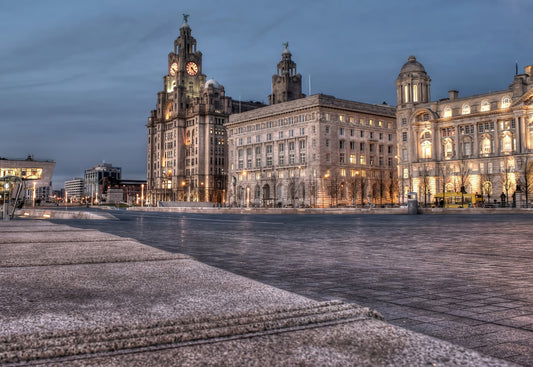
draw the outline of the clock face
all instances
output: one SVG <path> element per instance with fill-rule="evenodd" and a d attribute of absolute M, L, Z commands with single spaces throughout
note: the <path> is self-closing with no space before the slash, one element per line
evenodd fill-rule
<path fill-rule="evenodd" d="M 189 75 L 193 76 L 197 74 L 198 72 L 198 67 L 196 63 L 192 62 L 188 62 L 186 65 L 186 71 Z"/>
<path fill-rule="evenodd" d="M 178 64 L 174 62 L 173 65 L 172 63 L 169 69 L 169 73 L 171 76 L 175 76 L 178 69 Z"/>

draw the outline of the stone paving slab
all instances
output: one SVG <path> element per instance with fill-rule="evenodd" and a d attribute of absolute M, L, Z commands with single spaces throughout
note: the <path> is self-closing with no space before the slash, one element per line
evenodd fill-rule
<path fill-rule="evenodd" d="M 17 237 L 1 224 L 11 241 L 4 240 L 0 248 L 1 259 L 0 267 L 0 364 L 23 365 L 30 363 L 45 363 L 53 365 L 239 365 L 243 366 L 312 365 L 407 366 L 437 365 L 450 366 L 513 366 L 509 363 L 435 339 L 385 323 L 375 311 L 339 301 L 320 302 L 206 265 L 185 257 L 150 248 L 130 239 L 122 239 L 92 231 L 81 231 L 58 226 L 58 232 L 38 231 L 19 232 Z M 24 241 L 29 236 L 35 236 L 35 242 Z M 34 222 L 26 221 L 26 225 L 33 227 Z M 499 336 L 505 344 L 506 334 Z M 420 320 L 424 326 L 429 319 Z"/>

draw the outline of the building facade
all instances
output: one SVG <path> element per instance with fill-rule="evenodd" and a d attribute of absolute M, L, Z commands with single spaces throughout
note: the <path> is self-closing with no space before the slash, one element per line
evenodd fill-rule
<path fill-rule="evenodd" d="M 9 192 L 10 195 L 18 196 L 19 199 L 33 200 L 34 196 L 36 201 L 45 201 L 49 200 L 52 190 L 52 177 L 56 162 L 50 161 L 35 160 L 33 156 L 29 155 L 26 159 L 12 159 L 0 158 L 0 178 L 17 177 L 16 182 L 13 181 L 8 189 L 2 186 L 0 189 L 2 193 L 2 199 L 4 196 L 4 191 Z"/>
<path fill-rule="evenodd" d="M 320 207 L 391 203 L 397 200 L 396 153 L 396 133 L 395 108 L 387 105 L 374 105 L 339 99 L 334 97 L 320 94 L 305 98 L 300 92 L 297 98 L 288 98 L 288 102 L 271 98 L 277 94 L 278 75 L 295 75 L 296 64 L 290 60 L 290 52 L 286 48 L 282 55 L 282 61 L 278 66 L 278 72 L 272 80 L 274 93 L 269 98 L 271 105 L 247 112 L 231 115 L 227 124 L 229 147 L 229 174 L 231 181 L 228 191 L 228 203 L 238 206 L 273 207 L 293 206 Z M 301 78 L 293 79 L 299 86 L 292 89 L 301 92 Z"/>
<path fill-rule="evenodd" d="M 65 181 L 64 188 L 66 193 L 66 199 L 69 201 L 81 201 L 81 200 L 85 194 L 85 186 L 83 178 L 73 178 L 73 179 Z"/>
<path fill-rule="evenodd" d="M 102 163 L 85 170 L 84 180 L 85 184 L 85 194 L 91 203 L 96 204 L 104 199 L 108 189 L 115 186 L 120 182 L 122 173 L 120 167 L 114 167 L 109 163 Z"/>
<path fill-rule="evenodd" d="M 168 70 L 163 79 L 164 90 L 158 93 L 156 109 L 152 111 L 147 123 L 148 134 L 147 157 L 147 204 L 154 205 L 161 201 L 195 201 L 223 203 L 226 195 L 227 170 L 227 138 L 224 124 L 234 109 L 247 110 L 251 104 L 245 103 L 235 103 L 230 97 L 226 97 L 224 87 L 213 79 L 207 81 L 202 66 L 202 53 L 197 50 L 197 43 L 187 22 L 188 15 L 184 15 L 184 22 L 179 30 L 180 34 L 174 43 L 174 50 L 168 54 Z"/>
<path fill-rule="evenodd" d="M 409 192 L 418 192 L 419 201 L 429 205 L 444 206 L 452 204 L 443 199 L 443 193 L 477 194 L 482 200 L 484 205 L 497 203 L 507 205 L 528 201 L 533 187 L 531 177 L 533 157 L 533 66 L 527 66 L 523 74 L 517 74 L 508 89 L 475 96 L 461 97 L 456 90 L 449 91 L 449 97 L 438 101 L 430 101 L 430 79 L 424 67 L 411 55 L 401 69 L 396 81 L 397 93 L 397 106 L 399 175 L 402 197 Z"/>

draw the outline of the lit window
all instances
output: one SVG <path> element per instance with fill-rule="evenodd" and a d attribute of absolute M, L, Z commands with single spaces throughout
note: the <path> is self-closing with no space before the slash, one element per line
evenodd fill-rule
<path fill-rule="evenodd" d="M 416 85 L 413 85 L 413 102 L 418 102 L 418 85 L 414 84 Z"/>
<path fill-rule="evenodd" d="M 484 137 L 482 141 L 482 154 L 487 155 L 491 153 L 491 141 L 489 137 Z"/>
<path fill-rule="evenodd" d="M 444 117 L 451 117 L 452 115 L 452 111 L 451 107 L 447 106 L 444 110 Z"/>
<path fill-rule="evenodd" d="M 463 115 L 468 114 L 470 114 L 471 110 L 470 105 L 466 104 L 465 103 L 462 107 L 462 113 Z"/>
<path fill-rule="evenodd" d="M 512 140 L 510 135 L 505 135 L 502 140 L 502 151 L 508 153 L 512 151 Z"/>
<path fill-rule="evenodd" d="M 501 108 L 506 108 L 510 107 L 511 103 L 511 98 L 509 97 L 504 97 L 502 100 L 501 104 Z"/>
<path fill-rule="evenodd" d="M 432 146 L 431 142 L 427 141 L 425 141 L 421 143 L 422 149 L 422 158 L 427 159 L 431 158 L 431 146 Z"/>
<path fill-rule="evenodd" d="M 483 100 L 485 101 L 482 101 L 480 110 L 483 112 L 488 111 L 490 111 L 490 104 L 487 100 Z"/>

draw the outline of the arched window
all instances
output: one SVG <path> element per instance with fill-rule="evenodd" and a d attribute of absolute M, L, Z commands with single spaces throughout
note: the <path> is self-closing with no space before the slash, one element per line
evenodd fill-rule
<path fill-rule="evenodd" d="M 409 89 L 408 85 L 405 85 L 404 88 L 404 103 L 410 102 L 409 101 Z"/>
<path fill-rule="evenodd" d="M 505 153 L 511 153 L 513 149 L 512 138 L 512 136 L 511 135 L 507 133 L 502 138 L 502 152 Z"/>
<path fill-rule="evenodd" d="M 468 114 L 470 114 L 471 110 L 470 105 L 468 104 L 464 104 L 462 107 L 462 113 L 463 115 Z"/>
<path fill-rule="evenodd" d="M 511 98 L 508 96 L 504 97 L 503 96 L 501 103 L 501 107 L 502 109 L 507 108 L 509 108 L 511 104 Z"/>
<path fill-rule="evenodd" d="M 452 110 L 450 106 L 446 106 L 444 110 L 443 117 L 451 117 L 452 115 Z"/>
<path fill-rule="evenodd" d="M 418 102 L 418 85 L 414 84 L 416 85 L 413 85 L 413 102 Z"/>
<path fill-rule="evenodd" d="M 481 108 L 479 109 L 483 112 L 488 111 L 490 111 L 490 104 L 487 100 L 483 100 L 481 103 Z"/>

